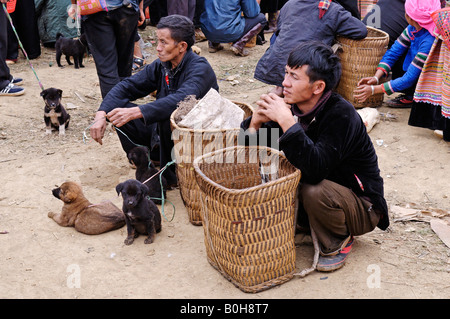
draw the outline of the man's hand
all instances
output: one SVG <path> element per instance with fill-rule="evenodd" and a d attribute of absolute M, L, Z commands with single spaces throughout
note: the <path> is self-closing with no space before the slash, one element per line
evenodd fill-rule
<path fill-rule="evenodd" d="M 101 145 L 102 145 L 102 139 L 104 135 L 104 133 L 106 129 L 106 112 L 102 111 L 98 111 L 96 114 L 93 125 L 90 128 L 90 134 L 93 139 Z"/>
<path fill-rule="evenodd" d="M 256 111 L 259 117 L 268 119 L 276 122 L 280 125 L 284 132 L 296 123 L 291 111 L 291 106 L 285 103 L 283 98 L 273 93 L 263 94 L 260 100 L 256 102 L 259 107 Z"/>
<path fill-rule="evenodd" d="M 141 118 L 143 117 L 139 107 L 133 107 L 131 108 L 118 108 L 114 109 L 107 114 L 107 117 L 112 124 L 117 127 L 120 127 L 132 120 L 136 119 Z"/>

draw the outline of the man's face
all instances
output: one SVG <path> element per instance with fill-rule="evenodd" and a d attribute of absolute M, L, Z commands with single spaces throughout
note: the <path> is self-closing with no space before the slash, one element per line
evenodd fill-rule
<path fill-rule="evenodd" d="M 314 83 L 310 83 L 310 79 L 306 72 L 308 65 L 304 65 L 294 69 L 286 65 L 285 71 L 285 75 L 283 83 L 282 82 L 283 87 L 284 101 L 289 104 L 301 104 L 302 102 L 309 101 L 313 96 L 313 87 Z"/>
<path fill-rule="evenodd" d="M 171 37 L 171 33 L 169 29 L 165 28 L 161 29 L 156 29 L 156 33 L 158 41 L 157 48 L 156 47 L 158 57 L 162 62 L 173 61 L 178 61 L 179 56 L 181 55 L 180 48 L 180 43 L 178 43 Z"/>

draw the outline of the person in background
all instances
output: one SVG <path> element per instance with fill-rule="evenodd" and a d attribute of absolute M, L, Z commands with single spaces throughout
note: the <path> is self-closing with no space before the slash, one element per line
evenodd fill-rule
<path fill-rule="evenodd" d="M 343 266 L 353 246 L 354 237 L 370 232 L 376 227 L 385 230 L 389 225 L 388 209 L 384 196 L 383 183 L 375 150 L 366 128 L 355 107 L 338 94 L 333 92 L 341 76 L 341 65 L 338 57 L 329 46 L 319 41 L 305 41 L 292 51 L 288 57 L 283 84 L 283 97 L 271 93 L 262 95 L 257 103 L 258 109 L 240 125 L 245 135 L 240 137 L 240 141 L 263 143 L 262 138 L 258 141 L 258 137 L 263 133 L 267 137 L 266 141 L 277 141 L 278 145 L 268 145 L 282 150 L 291 164 L 300 169 L 302 175 L 299 187 L 299 195 L 298 228 L 315 233 L 320 249 L 320 255 L 317 266 L 318 271 L 333 271 Z"/>
<path fill-rule="evenodd" d="M 450 65 L 450 41 L 447 37 L 445 41 L 443 35 L 450 30 L 444 28 L 445 22 L 437 25 L 437 35 L 418 81 L 414 95 L 414 102 L 411 108 L 410 116 L 408 122 L 409 125 L 434 130 L 434 134 L 445 141 L 450 143 L 450 79 L 449 75 Z M 450 8 L 450 0 L 446 6 Z M 446 3 L 441 3 L 444 8 Z"/>
<path fill-rule="evenodd" d="M 376 5 L 377 5 L 379 10 L 372 9 L 362 20 L 367 26 L 377 27 L 378 22 L 379 29 L 385 32 L 389 35 L 389 40 L 388 49 L 392 46 L 408 25 L 405 16 L 405 7 L 404 9 L 405 0 L 379 0 Z M 395 79 L 404 75 L 403 65 L 405 56 L 401 56 L 394 64 L 391 69 L 391 79 Z M 379 12 L 381 16 L 375 16 Z"/>
<path fill-rule="evenodd" d="M 37 22 L 37 19 L 34 0 L 21 0 L 17 2 L 15 11 L 10 14 L 15 28 L 25 51 L 30 60 L 38 58 L 41 54 L 40 40 Z M 19 42 L 9 22 L 8 25 L 8 46 L 7 61 L 14 64 L 17 60 L 19 55 Z"/>
<path fill-rule="evenodd" d="M 128 77 L 132 74 L 132 70 L 134 47 L 138 21 L 140 17 L 139 0 L 105 0 L 107 5 L 108 11 L 103 11 L 88 15 L 82 17 L 82 26 L 88 42 L 88 45 L 94 59 L 99 80 L 102 98 L 104 98 L 113 87 L 123 79 Z M 69 11 L 69 16 L 74 16 L 76 4 L 76 0 L 71 0 L 72 7 Z"/>
<path fill-rule="evenodd" d="M 389 50 L 385 54 L 381 60 L 374 76 L 362 78 L 359 82 L 354 95 L 360 102 L 364 102 L 369 96 L 379 93 L 384 93 L 391 95 L 396 92 L 404 93 L 393 99 L 386 102 L 389 107 L 398 108 L 411 108 L 413 101 L 413 97 L 417 83 L 425 62 L 435 39 L 434 34 L 434 30 L 435 26 L 431 18 L 431 13 L 441 8 L 440 0 L 405 0 L 405 17 L 409 24 Z M 403 65 L 404 74 L 400 77 L 380 84 L 380 79 L 389 76 L 393 66 L 402 56 L 406 56 Z"/>
<path fill-rule="evenodd" d="M 271 91 L 279 95 L 282 95 L 282 83 L 284 79 L 285 65 L 290 52 L 298 45 L 303 42 L 311 40 L 319 40 L 331 46 L 337 34 L 353 39 L 361 39 L 367 36 L 367 27 L 358 19 L 354 17 L 340 5 L 334 2 L 319 1 L 313 0 L 290 0 L 281 8 L 278 20 L 278 24 L 276 32 L 272 35 L 270 46 L 258 62 L 255 69 L 254 76 L 256 79 L 267 84 L 276 86 Z"/>
<path fill-rule="evenodd" d="M 265 16 L 260 11 L 259 2 L 256 0 L 230 0 L 226 1 L 220 0 L 209 0 L 204 3 L 204 11 L 200 17 L 201 28 L 203 32 L 208 40 L 209 52 L 214 53 L 223 49 L 222 43 L 232 43 L 231 50 L 238 56 L 246 56 L 249 54 L 247 49 L 245 49 L 245 45 L 261 31 L 267 23 Z"/>
<path fill-rule="evenodd" d="M 16 96 L 24 94 L 25 89 L 19 86 L 24 81 L 20 78 L 15 78 L 10 74 L 10 70 L 6 62 L 8 40 L 7 37 L 7 25 L 8 23 L 6 14 L 3 8 L 8 0 L 0 0 L 0 60 L 0 96 Z"/>

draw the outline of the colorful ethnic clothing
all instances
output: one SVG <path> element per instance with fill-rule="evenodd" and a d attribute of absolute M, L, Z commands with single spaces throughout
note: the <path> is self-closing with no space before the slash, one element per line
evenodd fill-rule
<path fill-rule="evenodd" d="M 442 115 L 447 118 L 450 118 L 450 50 L 440 38 L 436 38 L 428 58 L 418 82 L 414 96 L 414 100 L 417 102 L 423 102 L 441 106 Z"/>
<path fill-rule="evenodd" d="M 394 63 L 401 57 L 405 55 L 405 58 L 403 66 L 405 73 L 403 76 L 387 82 L 383 83 L 383 90 L 386 94 L 390 95 L 396 92 L 405 90 L 411 87 L 417 82 L 434 41 L 435 37 L 429 33 L 427 29 L 421 28 L 420 30 L 416 30 L 414 26 L 409 25 L 402 33 L 392 46 L 386 53 L 381 60 L 377 69 L 381 69 L 387 77 Z"/>

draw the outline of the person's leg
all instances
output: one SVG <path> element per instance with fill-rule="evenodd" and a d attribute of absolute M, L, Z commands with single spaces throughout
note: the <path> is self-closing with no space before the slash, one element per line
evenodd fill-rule
<path fill-rule="evenodd" d="M 262 30 L 267 23 L 267 21 L 264 14 L 260 13 L 257 17 L 253 18 L 245 18 L 245 25 L 243 34 L 241 38 L 232 44 L 231 49 L 235 54 L 235 55 L 244 56 L 248 55 L 248 52 L 244 48 L 246 44 Z"/>
<path fill-rule="evenodd" d="M 115 47 L 116 40 L 114 32 L 113 23 L 106 12 L 101 12 L 87 16 L 87 19 L 82 22 L 84 31 L 85 32 L 89 48 L 94 58 L 96 69 L 99 80 L 102 97 L 104 98 L 109 91 L 120 81 L 117 68 L 117 63 L 118 59 Z"/>
<path fill-rule="evenodd" d="M 117 67 L 120 80 L 130 76 L 132 72 L 133 57 L 134 51 L 135 37 L 137 32 L 137 26 L 139 15 L 133 8 L 123 7 L 113 11 L 114 15 L 114 29 L 116 37 L 116 48 L 118 60 Z"/>
<path fill-rule="evenodd" d="M 6 87 L 10 83 L 11 77 L 9 68 L 6 63 L 7 49 L 8 37 L 6 32 L 2 31 L 0 34 L 0 90 Z M 7 30 L 7 19 L 5 14 L 2 8 L 0 10 L 0 30 Z"/>
<path fill-rule="evenodd" d="M 0 11 L 0 30 L 3 30 L 3 32 L 0 31 L 0 96 L 13 96 L 22 95 L 26 91 L 22 88 L 15 85 L 10 81 L 13 81 L 13 78 L 7 65 L 6 61 L 7 49 L 8 41 L 6 32 L 4 32 L 8 23 L 6 15 L 2 8 Z"/>
<path fill-rule="evenodd" d="M 364 234 L 373 230 L 378 223 L 380 216 L 372 208 L 370 202 L 360 198 L 349 189 L 336 183 L 326 180 L 324 180 L 316 185 L 302 184 L 299 190 L 299 200 L 308 217 L 310 227 L 314 230 L 318 240 L 322 256 L 335 256 L 340 254 L 341 250 L 345 248 L 348 244 L 352 237 Z M 346 256 L 343 257 L 342 263 L 335 265 L 330 269 L 325 266 L 322 270 L 334 270 L 342 267 L 344 261 Z M 326 259 L 323 263 L 326 265 Z"/>
<path fill-rule="evenodd" d="M 172 161 L 172 152 L 174 145 L 172 138 L 172 132 L 170 126 L 170 120 L 166 120 L 158 123 L 158 130 L 160 141 L 160 167 L 162 168 L 168 163 Z M 177 185 L 177 179 L 175 171 L 175 164 L 171 165 L 164 171 L 163 175 L 166 179 L 169 186 L 173 186 Z"/>

